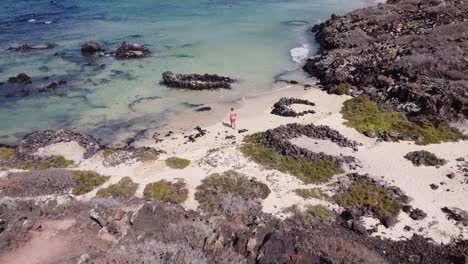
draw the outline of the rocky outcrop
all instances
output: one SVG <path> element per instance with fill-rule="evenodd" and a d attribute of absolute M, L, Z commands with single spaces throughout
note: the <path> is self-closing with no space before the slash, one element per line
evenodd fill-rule
<path fill-rule="evenodd" d="M 273 114 L 286 117 L 296 117 L 303 116 L 307 114 L 313 114 L 316 112 L 315 111 L 311 109 L 300 112 L 297 112 L 293 110 L 290 106 L 294 104 L 297 104 L 311 106 L 315 106 L 315 103 L 309 101 L 304 99 L 291 98 L 287 98 L 283 97 L 277 102 L 273 105 L 273 109 L 270 114 Z"/>
<path fill-rule="evenodd" d="M 36 153 L 39 148 L 45 147 L 52 144 L 64 142 L 76 142 L 86 150 L 83 156 L 86 159 L 92 156 L 101 149 L 101 144 L 97 140 L 90 136 L 82 134 L 77 131 L 73 130 L 66 129 L 64 130 L 56 130 L 58 131 L 51 130 L 34 132 L 25 137 L 15 150 L 14 159 L 18 161 L 34 159 L 35 158 L 34 154 Z"/>
<path fill-rule="evenodd" d="M 333 15 L 329 20 L 314 27 L 315 36 L 323 50 L 319 57 L 309 59 L 304 67 L 306 71 L 320 79 L 321 84 L 327 89 L 332 90 L 337 84 L 346 83 L 350 85 L 350 91 L 367 93 L 373 100 L 391 105 L 414 116 L 454 120 L 468 118 L 468 44 L 468 21 L 468 0 L 447 0 L 425 1 L 395 0 L 380 5 L 354 11 L 343 16 Z"/>
<path fill-rule="evenodd" d="M 231 87 L 231 83 L 235 83 L 235 80 L 228 77 L 219 76 L 214 74 L 206 74 L 202 75 L 198 74 L 177 74 L 170 71 L 165 71 L 167 72 L 162 73 L 162 77 L 165 84 L 170 87 L 177 88 L 185 88 L 194 90 L 213 89 L 221 88 L 230 89 Z"/>
<path fill-rule="evenodd" d="M 127 43 L 125 40 L 117 50 L 116 53 L 116 58 L 121 59 L 131 59 L 142 58 L 147 56 L 150 54 L 150 50 L 147 48 L 137 43 Z"/>
<path fill-rule="evenodd" d="M 86 41 L 81 47 L 81 52 L 85 55 L 91 55 L 100 52 L 104 51 L 104 49 L 98 43 L 91 41 Z"/>
<path fill-rule="evenodd" d="M 14 84 L 18 84 L 22 85 L 31 84 L 32 82 L 31 78 L 26 74 L 25 73 L 21 73 L 14 77 L 10 77 L 8 80 L 8 82 Z"/>

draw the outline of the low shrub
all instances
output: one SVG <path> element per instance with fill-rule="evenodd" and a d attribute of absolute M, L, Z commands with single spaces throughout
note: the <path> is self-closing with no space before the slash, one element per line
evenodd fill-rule
<path fill-rule="evenodd" d="M 101 189 L 97 192 L 96 196 L 106 197 L 121 198 L 127 199 L 134 195 L 138 187 L 138 184 L 133 182 L 131 178 L 129 177 L 123 177 L 118 183 L 111 185 L 107 188 Z"/>
<path fill-rule="evenodd" d="M 183 169 L 189 166 L 191 162 L 190 160 L 177 157 L 170 157 L 165 160 L 167 166 L 174 169 Z"/>
<path fill-rule="evenodd" d="M 438 158 L 435 154 L 434 154 L 428 151 L 422 150 L 418 151 L 415 151 L 407 153 L 404 157 L 406 159 L 411 161 L 414 165 L 418 166 L 422 165 L 427 166 L 440 166 L 445 164 L 447 162 L 443 159 Z"/>
<path fill-rule="evenodd" d="M 243 175 L 235 171 L 230 170 L 223 173 L 214 173 L 202 180 L 202 184 L 196 187 L 195 199 L 199 202 L 201 210 L 209 212 L 213 212 L 217 211 L 220 204 L 228 193 L 239 196 L 245 199 L 265 199 L 270 194 L 270 190 L 267 185 L 254 179 L 250 179 Z"/>
<path fill-rule="evenodd" d="M 402 205 L 400 201 L 399 201 L 391 195 L 391 191 L 382 186 L 378 186 L 366 179 L 355 179 L 346 190 L 333 196 L 334 201 L 342 207 L 351 208 L 370 208 L 376 215 L 379 219 L 383 219 L 386 216 L 397 216 L 399 213 Z"/>
<path fill-rule="evenodd" d="M 0 147 L 0 161 L 6 161 L 10 160 L 14 153 L 14 149 L 4 147 Z"/>
<path fill-rule="evenodd" d="M 421 125 L 408 121 L 405 116 L 393 110 L 389 107 L 378 107 L 376 103 L 372 101 L 366 96 L 358 96 L 346 101 L 341 110 L 344 119 L 346 119 L 345 125 L 354 128 L 360 132 L 371 131 L 375 132 L 382 131 L 394 131 L 415 141 L 416 144 L 422 145 L 438 143 L 452 141 L 456 141 L 460 139 L 466 139 L 466 136 L 462 135 L 459 131 L 442 124 L 436 127 L 427 119 L 422 120 Z"/>
<path fill-rule="evenodd" d="M 322 189 L 316 188 L 311 188 L 307 189 L 296 189 L 294 190 L 295 194 L 305 199 L 309 199 L 313 198 L 318 199 L 328 199 L 329 197 Z"/>
<path fill-rule="evenodd" d="M 75 162 L 72 160 L 68 160 L 64 157 L 60 155 L 56 156 L 55 156 L 53 161 L 51 165 L 54 168 L 65 168 L 74 165 Z"/>
<path fill-rule="evenodd" d="M 108 149 L 104 150 L 102 154 L 104 158 L 105 158 L 115 153 L 115 150 L 111 149 Z"/>
<path fill-rule="evenodd" d="M 315 217 L 321 221 L 323 222 L 329 220 L 333 214 L 328 208 L 322 205 L 315 205 L 313 206 L 307 206 L 306 211 L 309 214 Z"/>
<path fill-rule="evenodd" d="M 240 149 L 244 156 L 248 157 L 253 161 L 263 166 L 267 169 L 275 169 L 286 173 L 290 173 L 298 178 L 307 184 L 312 183 L 325 182 L 329 180 L 332 176 L 343 172 L 340 166 L 331 161 L 321 159 L 309 160 L 302 158 L 297 158 L 289 156 L 280 155 L 273 149 L 260 144 L 243 144 Z"/>
<path fill-rule="evenodd" d="M 19 164 L 17 165 L 16 166 L 17 169 L 26 170 L 32 169 L 34 165 L 32 162 L 28 161 L 24 161 Z"/>
<path fill-rule="evenodd" d="M 263 136 L 264 132 L 257 132 L 249 135 L 245 135 L 243 139 L 243 142 L 248 143 L 258 143 L 262 136 Z"/>
<path fill-rule="evenodd" d="M 147 199 L 154 199 L 165 202 L 171 202 L 180 203 L 185 201 L 188 197 L 188 190 L 186 187 L 186 183 L 180 179 L 175 182 L 170 182 L 166 180 L 161 180 L 157 182 L 151 183 L 147 185 L 144 190 L 144 197 Z"/>
<path fill-rule="evenodd" d="M 339 83 L 334 91 L 335 94 L 340 95 L 344 95 L 348 93 L 349 88 L 349 84 L 347 83 L 340 83 L 340 85 Z"/>
<path fill-rule="evenodd" d="M 146 152 L 143 154 L 142 161 L 145 162 L 155 161 L 159 159 L 159 156 L 153 153 L 149 152 Z"/>
<path fill-rule="evenodd" d="M 81 195 L 89 192 L 106 182 L 111 177 L 109 176 L 104 176 L 92 171 L 72 171 L 73 179 L 76 185 L 72 192 L 73 192 L 74 195 Z"/>

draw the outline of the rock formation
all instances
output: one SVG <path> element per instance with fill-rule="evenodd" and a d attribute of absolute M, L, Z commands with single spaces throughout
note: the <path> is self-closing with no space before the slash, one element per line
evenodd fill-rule
<path fill-rule="evenodd" d="M 128 43 L 124 41 L 121 46 L 117 49 L 116 54 L 116 58 L 121 59 L 127 59 L 142 58 L 148 56 L 150 53 L 149 49 L 137 43 Z"/>
<path fill-rule="evenodd" d="M 170 87 L 179 88 L 184 88 L 196 90 L 221 88 L 230 89 L 231 85 L 230 84 L 236 82 L 232 78 L 226 77 L 210 74 L 198 75 L 200 74 L 177 74 L 169 71 L 165 71 L 162 75 L 163 80 L 166 85 Z"/>
<path fill-rule="evenodd" d="M 323 50 L 320 56 L 309 60 L 304 67 L 306 71 L 320 79 L 321 84 L 326 88 L 332 90 L 337 84 L 348 83 L 355 92 L 362 91 L 378 102 L 390 104 L 414 116 L 454 120 L 468 117 L 468 5 L 468 0 L 446 0 L 424 1 L 393 0 L 380 5 L 354 11 L 343 16 L 332 15 L 331 19 L 314 27 L 315 36 Z"/>

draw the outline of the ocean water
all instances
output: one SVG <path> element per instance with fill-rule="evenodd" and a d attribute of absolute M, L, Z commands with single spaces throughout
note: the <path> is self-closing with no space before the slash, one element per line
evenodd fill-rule
<path fill-rule="evenodd" d="M 137 1 L 123 0 L 1 0 L 0 8 L 0 82 L 23 71 L 38 82 L 48 77 L 52 80 L 63 79 L 69 81 L 66 87 L 53 94 L 48 93 L 0 98 L 0 143 L 14 144 L 26 134 L 36 130 L 66 128 L 75 128 L 101 139 L 106 143 L 114 143 L 124 135 L 134 135 L 143 129 L 164 126 L 167 122 L 167 116 L 177 113 L 183 115 L 195 105 L 235 100 L 247 96 L 272 89 L 275 80 L 282 79 L 300 80 L 307 77 L 300 70 L 307 57 L 313 56 L 318 48 L 309 29 L 315 24 L 328 18 L 332 13 L 341 14 L 370 4 L 361 0 L 197 0 L 141 0 Z M 167 70 L 183 73 L 214 73 L 231 77 L 240 80 L 230 90 L 196 91 L 168 88 L 161 84 L 161 73 Z M 138 60 L 116 60 L 111 57 L 84 58 L 80 52 L 80 45 L 88 40 L 96 41 L 109 51 L 115 50 L 123 40 L 141 43 L 148 47 L 152 52 L 150 57 Z M 40 45 L 49 42 L 59 44 L 56 49 L 17 53 L 3 51 L 6 47 L 24 44 Z"/>

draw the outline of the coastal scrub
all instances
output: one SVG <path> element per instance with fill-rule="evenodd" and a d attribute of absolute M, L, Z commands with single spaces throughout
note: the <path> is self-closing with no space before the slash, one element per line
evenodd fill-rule
<path fill-rule="evenodd" d="M 309 160 L 302 158 L 297 158 L 290 156 L 286 156 L 279 154 L 273 149 L 263 145 L 264 144 L 243 144 L 240 149 L 244 156 L 248 157 L 253 161 L 263 166 L 267 169 L 274 169 L 286 173 L 290 173 L 298 178 L 306 184 L 324 182 L 328 181 L 332 176 L 343 172 L 340 166 L 331 161 L 322 159 Z"/>
<path fill-rule="evenodd" d="M 0 161 L 6 161 L 10 160 L 14 153 L 14 149 L 4 147 L 0 147 Z"/>
<path fill-rule="evenodd" d="M 306 209 L 306 213 L 315 217 L 321 221 L 321 222 L 328 221 L 331 217 L 333 214 L 328 208 L 322 205 L 316 205 L 310 206 L 309 204 Z"/>
<path fill-rule="evenodd" d="M 406 159 L 411 161 L 414 165 L 418 166 L 422 165 L 427 166 L 439 166 L 443 165 L 447 162 L 443 159 L 438 158 L 435 154 L 428 151 L 422 150 L 418 151 L 415 151 L 407 153 L 404 157 Z"/>
<path fill-rule="evenodd" d="M 321 199 L 325 200 L 329 198 L 329 197 L 322 189 L 316 188 L 310 188 L 308 189 L 295 189 L 294 191 L 296 195 L 301 197 L 305 199 L 310 199 L 312 198 L 317 199 Z"/>
<path fill-rule="evenodd" d="M 72 191 L 74 195 L 81 195 L 89 192 L 106 182 L 111 177 L 109 176 L 104 176 L 92 171 L 72 171 L 73 179 L 76 185 Z"/>
<path fill-rule="evenodd" d="M 218 205 L 223 199 L 223 196 L 229 194 L 234 194 L 246 199 L 265 199 L 271 192 L 267 185 L 254 179 L 250 179 L 235 171 L 231 170 L 223 173 L 214 173 L 202 180 L 202 184 L 196 187 L 195 199 L 200 203 L 199 207 L 206 211 L 214 211 Z"/>
<path fill-rule="evenodd" d="M 171 202 L 180 203 L 185 201 L 188 197 L 188 191 L 186 183 L 180 179 L 175 182 L 170 182 L 166 180 L 162 180 L 153 183 L 147 184 L 144 190 L 144 197 L 147 199 L 154 199 L 165 202 Z"/>
<path fill-rule="evenodd" d="M 130 177 L 124 177 L 117 183 L 109 186 L 109 187 L 101 189 L 97 192 L 96 196 L 106 197 L 121 198 L 127 199 L 134 195 L 138 187 L 138 184 L 133 182 Z"/>
<path fill-rule="evenodd" d="M 442 124 L 436 127 L 427 119 L 422 120 L 419 124 L 411 122 L 402 114 L 393 110 L 389 106 L 380 107 L 366 96 L 358 96 L 344 102 L 341 112 L 346 120 L 345 125 L 354 128 L 362 133 L 368 131 L 376 132 L 383 131 L 389 132 L 394 131 L 415 141 L 415 144 L 424 145 L 452 141 L 456 141 L 460 139 L 467 139 L 459 131 L 455 129 Z"/>
<path fill-rule="evenodd" d="M 399 201 L 391 195 L 391 191 L 382 186 L 378 186 L 366 179 L 355 179 L 346 190 L 333 196 L 334 201 L 339 205 L 346 208 L 370 208 L 380 220 L 387 216 L 396 216 L 399 214 L 401 206 L 401 202 Z"/>
<path fill-rule="evenodd" d="M 167 166 L 174 169 L 183 169 L 189 166 L 191 162 L 190 160 L 177 157 L 170 157 L 165 160 Z"/>

